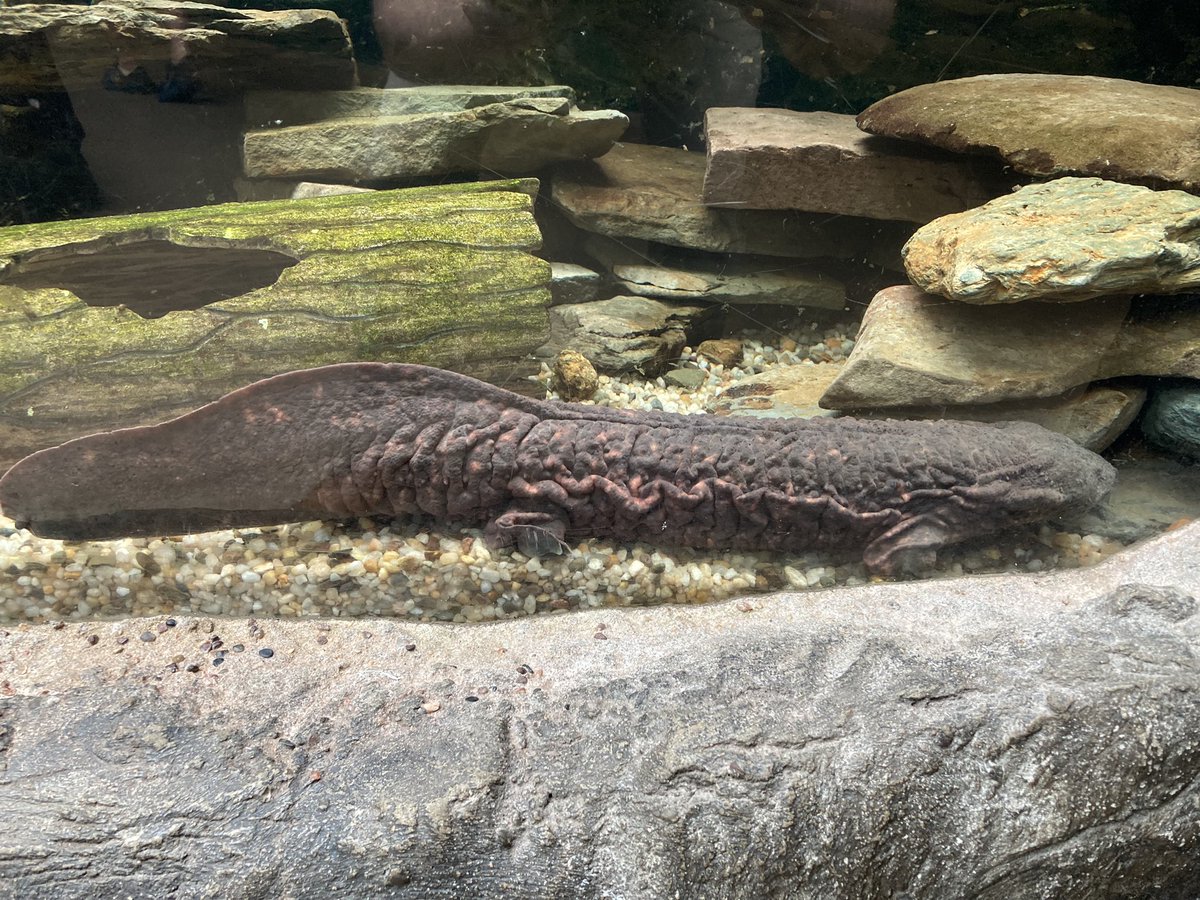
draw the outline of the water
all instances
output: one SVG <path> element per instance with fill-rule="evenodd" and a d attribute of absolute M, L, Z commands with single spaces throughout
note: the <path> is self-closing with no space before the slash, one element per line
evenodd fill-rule
<path fill-rule="evenodd" d="M 954 298 L 877 300 L 880 290 L 920 278 L 900 248 L 928 220 L 1005 196 L 1011 188 L 1074 173 L 1165 190 L 1200 191 L 1200 159 L 1162 168 L 1166 152 L 1137 156 L 1138 145 L 1183 145 L 1162 122 L 1200 129 L 1200 94 L 1138 94 L 1139 121 L 1102 102 L 1113 90 L 1073 81 L 1062 96 L 1013 81 L 1008 133 L 1029 117 L 1046 145 L 1008 158 L 880 136 L 860 146 L 851 116 L 909 87 L 995 73 L 1091 75 L 1195 90 L 1200 23 L 1183 3 L 1132 13 L 1119 5 L 1003 4 L 803 3 L 743 10 L 721 3 L 485 5 L 471 14 L 382 1 L 303 16 L 255 43 L 236 36 L 256 15 L 213 29 L 207 13 L 131 18 L 117 7 L 4 8 L 14 62 L 2 72 L 7 176 L 0 188 L 0 401 L 0 467 L 85 434 L 163 422 L 273 374 L 350 361 L 410 362 L 464 373 L 531 397 L 555 397 L 554 353 L 577 348 L 601 365 L 594 405 L 706 416 L 735 396 L 743 414 L 822 413 L 817 403 L 838 371 L 842 413 L 921 418 L 1032 417 L 1100 451 L 1119 467 L 1122 488 L 1099 513 L 1047 516 L 965 541 L 895 573 L 867 569 L 853 540 L 837 554 L 679 548 L 574 532 L 542 555 L 492 545 L 479 524 L 446 517 L 270 516 L 247 528 L 55 541 L 0 519 L 0 619 L 32 621 L 176 613 L 278 616 L 391 615 L 420 620 L 471 622 L 592 607 L 705 602 L 766 590 L 1088 565 L 1195 515 L 1200 496 L 1162 486 L 1190 484 L 1198 439 L 1171 430 L 1189 415 L 1154 406 L 1164 388 L 1194 385 L 1200 328 L 1185 232 L 1162 210 L 1141 225 L 1141 240 L 1166 242 L 1147 280 L 1078 301 L 1079 283 L 1098 277 L 1070 260 L 1127 252 L 1110 238 L 1137 197 L 1121 195 L 1109 222 L 1077 215 L 1039 239 L 1045 255 L 1008 279 L 1037 286 L 1064 259 L 1058 297 L 973 308 Z M 250 497 L 266 472 L 291 472 L 297 456 L 242 465 L 258 439 L 246 429 L 235 452 L 199 431 L 193 449 L 211 455 L 211 477 Z M 107 465 L 136 510 L 136 500 L 181 477 L 171 454 Z M 1111 155 L 1101 172 L 1055 156 L 1054 136 Z M 957 273 L 981 271 L 985 243 L 962 223 Z M 716 337 L 741 340 L 742 359 L 719 365 L 700 345 Z M 637 308 L 581 325 L 615 295 L 646 297 Z M 595 274 L 551 285 L 549 262 L 582 265 Z M 782 132 L 807 156 L 799 168 L 769 148 Z M 842 116 L 801 120 L 749 111 L 775 109 Z M 1082 127 L 1072 91 L 1100 104 Z M 122 19 L 129 43 L 115 43 L 104 17 Z M 938 469 L 937 449 L 903 464 Z M 77 470 L 45 474 L 68 491 Z M 962 122 L 945 137 L 998 124 Z"/>

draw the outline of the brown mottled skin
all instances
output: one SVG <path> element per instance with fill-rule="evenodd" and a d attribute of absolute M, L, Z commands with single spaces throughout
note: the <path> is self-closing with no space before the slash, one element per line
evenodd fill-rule
<path fill-rule="evenodd" d="M 0 480 L 0 508 L 23 526 L 48 537 L 95 539 L 332 517 L 424 513 L 442 521 L 485 524 L 489 543 L 534 553 L 555 551 L 561 540 L 587 536 L 691 547 L 858 552 L 873 571 L 890 572 L 913 555 L 925 560 L 946 544 L 1091 506 L 1105 495 L 1116 477 L 1110 464 L 1055 433 L 1024 423 L 858 421 L 852 419 L 760 420 L 614 410 L 576 404 L 535 401 L 456 374 L 419 366 L 360 363 L 295 372 L 258 382 L 168 423 L 89 436 L 26 457 Z"/>

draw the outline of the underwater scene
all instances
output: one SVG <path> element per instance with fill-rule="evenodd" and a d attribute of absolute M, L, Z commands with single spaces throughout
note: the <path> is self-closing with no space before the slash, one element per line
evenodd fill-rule
<path fill-rule="evenodd" d="M 6 3 L 0 19 L 0 624 L 149 616 L 388 617 L 464 624 L 593 608 L 703 603 L 776 591 L 1088 567 L 1200 515 L 1200 8 L 1192 4 L 802 0 L 542 4 L 521 0 L 178 3 L 108 0 L 92 4 Z"/>

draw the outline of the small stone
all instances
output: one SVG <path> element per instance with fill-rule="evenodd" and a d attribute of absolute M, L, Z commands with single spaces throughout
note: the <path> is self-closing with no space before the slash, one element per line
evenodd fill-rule
<path fill-rule="evenodd" d="M 99 637 L 95 634 L 87 636 L 86 641 L 90 646 L 94 646 L 99 642 Z"/>
<path fill-rule="evenodd" d="M 156 636 L 153 632 L 149 631 L 145 631 L 140 635 L 140 639 L 144 642 L 152 642 L 156 640 Z"/>
<path fill-rule="evenodd" d="M 701 387 L 707 380 L 706 372 L 699 369 L 680 368 L 669 371 L 663 377 L 668 384 L 678 387 L 686 391 L 694 391 Z"/>
<path fill-rule="evenodd" d="M 265 647 L 260 649 L 259 649 L 258 653 L 262 658 L 266 659 L 270 658 L 274 656 L 274 652 L 272 648 Z"/>
<path fill-rule="evenodd" d="M 743 358 L 743 345 L 741 340 L 733 339 L 715 339 L 703 341 L 698 347 L 696 353 L 700 357 L 727 368 L 739 365 Z M 794 341 L 790 341 L 793 351 L 796 345 Z"/>
<path fill-rule="evenodd" d="M 555 389 L 562 398 L 569 401 L 578 401 L 590 399 L 594 396 L 598 386 L 598 375 L 593 365 L 583 354 L 573 350 L 562 350 L 555 358 L 552 370 Z"/>

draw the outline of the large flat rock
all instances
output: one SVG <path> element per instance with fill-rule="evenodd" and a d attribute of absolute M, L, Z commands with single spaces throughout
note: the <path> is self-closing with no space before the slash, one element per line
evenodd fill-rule
<path fill-rule="evenodd" d="M 916 140 L 950 150 L 993 153 L 1020 172 L 1041 177 L 1080 174 L 1153 186 L 1200 190 L 1200 90 L 1089 76 L 1026 74 L 1002 74 L 977 76 L 922 85 L 902 91 L 872 105 L 857 117 L 860 127 L 873 134 Z"/>
<path fill-rule="evenodd" d="M 904 264 L 910 280 L 924 290 L 957 300 L 979 304 L 1011 303 L 1026 300 L 1074 301 L 1115 294 L 1165 294 L 1200 289 L 1200 198 L 1181 191 L 1161 191 L 1094 178 L 1066 178 L 1027 186 L 976 209 L 940 218 L 919 229 L 903 248 Z"/>
<path fill-rule="evenodd" d="M 250 89 L 322 90 L 351 88 L 357 78 L 350 39 L 344 22 L 333 12 L 316 9 L 265 11 L 168 0 L 123 0 L 84 5 L 30 3 L 6 6 L 0 16 L 0 88 L 9 93 L 97 90 L 144 83 L 161 92 L 172 76 L 198 100 L 236 96 Z"/>
<path fill-rule="evenodd" d="M 804 308 L 842 309 L 846 304 L 845 285 L 837 279 L 816 269 L 797 266 L 762 266 L 759 262 L 736 260 L 706 262 L 693 260 L 673 266 L 655 265 L 649 262 L 618 264 L 611 267 L 611 274 L 623 291 L 637 295 L 691 302 L 780 305 Z"/>
<path fill-rule="evenodd" d="M 462 172 L 478 172 L 488 175 L 529 175 L 552 163 L 594 157 L 605 153 L 628 127 L 628 118 L 616 110 L 579 111 L 565 97 L 531 97 L 503 101 L 456 111 L 437 111 L 412 114 L 334 118 L 308 124 L 251 130 L 246 133 L 243 151 L 245 176 L 252 178 L 323 178 L 354 181 L 378 181 L 414 178 Z"/>
<path fill-rule="evenodd" d="M 614 238 L 649 240 L 677 247 L 727 253 L 745 253 L 802 258 L 823 257 L 859 258 L 880 252 L 880 247 L 909 237 L 912 226 L 859 219 L 820 217 L 794 211 L 717 209 L 706 206 L 702 198 L 706 155 L 670 148 L 623 143 L 593 162 L 557 172 L 552 181 L 552 197 L 577 227 Z"/>
<path fill-rule="evenodd" d="M 1106 896 L 1191 897 L 1200 894 L 1200 614 L 1200 527 L 1193 524 L 1086 571 L 893 584 L 739 600 L 715 606 L 592 611 L 465 628 L 386 621 L 177 620 L 159 633 L 163 619 L 18 626 L 0 634 L 3 699 L 0 876 L 14 895 L 34 900 L 154 895 L 214 896 L 235 882 L 263 896 L 407 898 L 785 896 L 856 900 Z M 215 636 L 246 649 L 213 666 Z"/>
<path fill-rule="evenodd" d="M 1030 398 L 1052 398 L 1101 377 L 1101 363 L 1123 326 L 1129 302 L 1118 299 L 1091 302 L 1085 306 L 1030 302 L 1018 308 L 969 306 L 948 301 L 907 285 L 887 288 L 875 295 L 868 308 L 855 346 L 842 371 L 823 396 L 820 405 L 833 409 L 987 403 Z"/>
<path fill-rule="evenodd" d="M 716 108 L 707 110 L 705 121 L 708 153 L 703 195 L 705 203 L 727 209 L 789 209 L 923 223 L 944 215 L 978 206 L 1010 189 L 1012 180 L 1003 176 L 999 164 L 976 157 L 965 157 L 907 142 L 867 135 L 857 128 L 853 115 L 758 108 Z"/>

